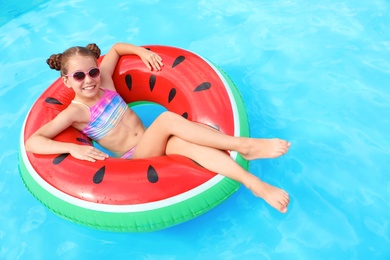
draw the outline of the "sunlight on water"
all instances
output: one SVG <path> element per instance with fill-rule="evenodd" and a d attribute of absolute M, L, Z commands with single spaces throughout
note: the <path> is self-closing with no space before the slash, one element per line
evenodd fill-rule
<path fill-rule="evenodd" d="M 164 259 L 390 259 L 390 181 L 388 175 L 390 167 L 390 142 L 388 136 L 390 125 L 390 92 L 387 85 L 390 80 L 390 8 L 388 1 L 378 0 L 367 2 L 325 0 L 319 1 L 256 0 L 234 1 L 146 1 L 96 1 L 75 0 L 66 2 L 48 1 L 12 2 L 1 3 L 0 20 L 0 139 L 1 143 L 0 172 L 0 259 L 101 259 L 105 258 Z M 288 138 L 293 144 L 288 154 L 278 159 L 251 162 L 250 170 L 266 181 L 287 190 L 292 198 L 288 214 L 281 215 L 243 188 L 215 209 L 191 221 L 169 229 L 145 234 L 128 234 L 97 231 L 61 219 L 42 205 L 27 191 L 19 175 L 18 164 L 19 136 L 24 119 L 35 100 L 59 75 L 45 64 L 46 58 L 71 46 L 96 42 L 105 53 L 117 40 L 141 45 L 156 44 L 177 46 L 198 53 L 216 63 L 233 79 L 243 96 L 249 117 L 251 134 L 255 136 Z"/>

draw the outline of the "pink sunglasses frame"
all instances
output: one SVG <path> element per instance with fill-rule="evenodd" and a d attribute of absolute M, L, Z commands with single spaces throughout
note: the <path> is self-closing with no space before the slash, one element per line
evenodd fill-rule
<path fill-rule="evenodd" d="M 98 78 L 96 77 L 100 76 L 101 72 L 99 67 L 94 67 L 85 72 L 83 71 L 76 71 L 71 74 L 63 75 L 66 77 L 72 76 L 72 78 L 76 81 L 80 82 L 84 81 L 87 75 L 91 78 Z M 81 79 L 79 79 L 74 76 L 76 73 L 80 73 L 80 72 L 84 74 L 84 77 Z M 99 71 L 97 75 L 95 76 L 91 76 L 90 72 L 95 69 L 97 69 Z"/>

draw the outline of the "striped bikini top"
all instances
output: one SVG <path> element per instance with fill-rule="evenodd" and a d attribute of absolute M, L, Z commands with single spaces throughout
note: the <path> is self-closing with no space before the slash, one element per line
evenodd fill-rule
<path fill-rule="evenodd" d="M 72 103 L 82 104 L 88 108 L 90 112 L 90 120 L 88 124 L 81 132 L 89 137 L 94 140 L 98 140 L 106 136 L 110 130 L 114 128 L 119 121 L 123 116 L 128 106 L 117 92 L 105 89 L 101 89 L 105 92 L 104 93 L 100 100 L 97 103 L 90 107 L 78 101 L 72 100 Z"/>

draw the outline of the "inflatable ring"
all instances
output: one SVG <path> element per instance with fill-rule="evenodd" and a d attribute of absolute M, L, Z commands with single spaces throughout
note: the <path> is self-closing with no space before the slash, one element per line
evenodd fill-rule
<path fill-rule="evenodd" d="M 64 86 L 61 79 L 57 79 L 35 102 L 27 116 L 21 133 L 20 150 L 20 172 L 26 186 L 33 195 L 53 212 L 69 220 L 102 230 L 133 232 L 153 231 L 169 227 L 194 218 L 208 211 L 226 199 L 238 189 L 240 183 L 206 170 L 190 159 L 177 155 L 163 156 L 144 159 L 125 160 L 111 157 L 103 161 L 89 162 L 76 159 L 68 154 L 46 155 L 33 154 L 25 151 L 25 140 L 42 125 L 51 120 L 61 111 L 69 105 L 75 93 Z M 165 63 L 162 71 L 149 71 L 137 56 L 131 55 L 121 57 L 113 76 L 117 90 L 127 103 L 134 106 L 149 104 L 157 104 L 190 120 L 215 127 L 220 131 L 230 135 L 241 136 L 249 136 L 247 116 L 241 97 L 236 87 L 225 73 L 210 62 L 191 52 L 179 48 L 164 46 L 144 46 L 160 55 Z M 78 144 L 93 145 L 90 139 L 72 127 L 55 137 L 57 141 L 72 142 Z M 248 169 L 248 162 L 235 152 L 231 152 L 230 156 L 244 168 Z"/>

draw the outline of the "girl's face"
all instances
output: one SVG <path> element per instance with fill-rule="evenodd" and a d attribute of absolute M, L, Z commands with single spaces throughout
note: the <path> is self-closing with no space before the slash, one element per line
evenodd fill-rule
<path fill-rule="evenodd" d="M 97 68 L 97 64 L 94 58 L 83 56 L 77 55 L 69 59 L 68 64 L 68 75 L 62 77 L 64 83 L 68 88 L 72 88 L 75 91 L 76 97 L 82 98 L 86 98 L 93 97 L 98 93 L 101 83 L 100 73 L 97 77 L 96 75 L 96 70 L 90 70 L 96 68 Z M 73 77 L 74 72 L 82 72 L 86 74 L 83 80 L 78 80 Z M 91 75 L 94 76 L 96 77 L 91 77 Z"/>

